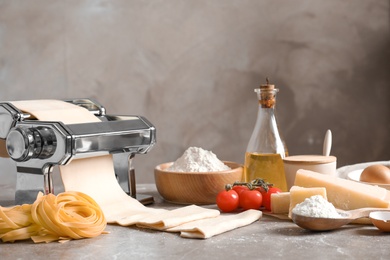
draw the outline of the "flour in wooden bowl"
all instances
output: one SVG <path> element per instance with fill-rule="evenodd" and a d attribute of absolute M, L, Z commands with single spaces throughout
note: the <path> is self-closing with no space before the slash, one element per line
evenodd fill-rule
<path fill-rule="evenodd" d="M 205 150 L 201 148 L 195 147 L 189 147 L 183 154 L 183 155 L 174 162 L 170 167 L 166 169 L 167 171 L 182 172 L 212 172 L 230 170 L 231 168 L 225 164 L 220 160 L 217 157 L 213 152 Z"/>

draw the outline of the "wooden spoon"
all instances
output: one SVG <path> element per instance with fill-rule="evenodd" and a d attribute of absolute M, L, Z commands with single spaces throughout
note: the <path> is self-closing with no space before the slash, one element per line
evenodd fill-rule
<path fill-rule="evenodd" d="M 344 225 L 348 224 L 357 219 L 362 218 L 369 217 L 370 212 L 379 211 L 386 211 L 390 212 L 390 208 L 359 208 L 361 209 L 349 210 L 350 211 L 337 210 L 340 215 L 340 218 L 331 218 L 315 217 L 311 217 L 295 214 L 293 212 L 291 216 L 294 223 L 303 228 L 308 230 L 317 231 L 327 231 L 336 229 Z"/>
<path fill-rule="evenodd" d="M 327 130 L 326 134 L 325 135 L 323 146 L 323 156 L 329 156 L 330 154 L 332 143 L 332 135 L 331 130 Z"/>

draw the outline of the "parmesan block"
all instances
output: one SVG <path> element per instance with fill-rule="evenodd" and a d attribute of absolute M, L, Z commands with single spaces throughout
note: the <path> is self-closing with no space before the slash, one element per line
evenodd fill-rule
<path fill-rule="evenodd" d="M 294 185 L 304 187 L 325 187 L 327 194 L 329 203 L 330 201 L 337 209 L 349 210 L 368 207 L 385 208 L 390 207 L 389 193 L 386 189 L 379 187 L 348 180 L 333 176 L 322 174 L 315 172 L 301 169 L 297 171 Z"/>
<path fill-rule="evenodd" d="M 298 204 L 302 202 L 307 198 L 309 198 L 315 195 L 320 195 L 325 199 L 327 200 L 327 193 L 325 188 L 323 187 L 316 187 L 306 188 L 297 186 L 293 186 L 290 190 L 290 198 L 289 213 L 289 217 L 291 217 L 291 212 L 294 207 Z"/>
<path fill-rule="evenodd" d="M 286 214 L 289 212 L 290 198 L 290 192 L 281 192 L 279 193 L 272 193 L 271 196 L 271 212 L 275 214 Z"/>

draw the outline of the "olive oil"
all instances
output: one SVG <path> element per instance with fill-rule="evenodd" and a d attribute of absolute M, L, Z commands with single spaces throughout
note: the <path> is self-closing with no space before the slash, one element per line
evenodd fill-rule
<path fill-rule="evenodd" d="M 246 182 L 249 182 L 257 178 L 261 178 L 277 187 L 284 191 L 288 191 L 287 184 L 284 169 L 283 160 L 280 154 L 266 154 L 254 153 L 246 152 L 245 157 L 244 174 Z"/>
<path fill-rule="evenodd" d="M 256 123 L 247 147 L 245 157 L 244 177 L 246 182 L 250 182 L 257 178 L 261 178 L 284 191 L 288 191 L 288 188 L 285 176 L 283 159 L 288 155 L 288 150 L 280 134 L 275 115 L 276 95 L 279 90 L 272 84 L 270 84 L 267 77 L 266 84 L 259 85 L 261 86 L 253 91 L 257 92 L 258 102 L 258 111 Z"/>

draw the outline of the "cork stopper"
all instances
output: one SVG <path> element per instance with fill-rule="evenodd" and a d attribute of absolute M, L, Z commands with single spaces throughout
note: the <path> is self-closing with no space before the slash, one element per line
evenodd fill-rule
<path fill-rule="evenodd" d="M 275 85 L 269 83 L 269 80 L 267 76 L 266 79 L 266 84 L 261 84 L 260 86 L 260 90 L 271 90 L 275 89 Z"/>
<path fill-rule="evenodd" d="M 255 89 L 255 91 L 258 95 L 259 100 L 259 104 L 260 104 L 262 108 L 272 108 L 275 106 L 276 100 L 276 94 L 278 91 L 278 89 L 274 87 L 276 86 L 274 85 L 269 83 L 269 80 L 267 76 L 266 80 L 266 84 L 261 84 L 259 88 L 257 89 Z"/>

